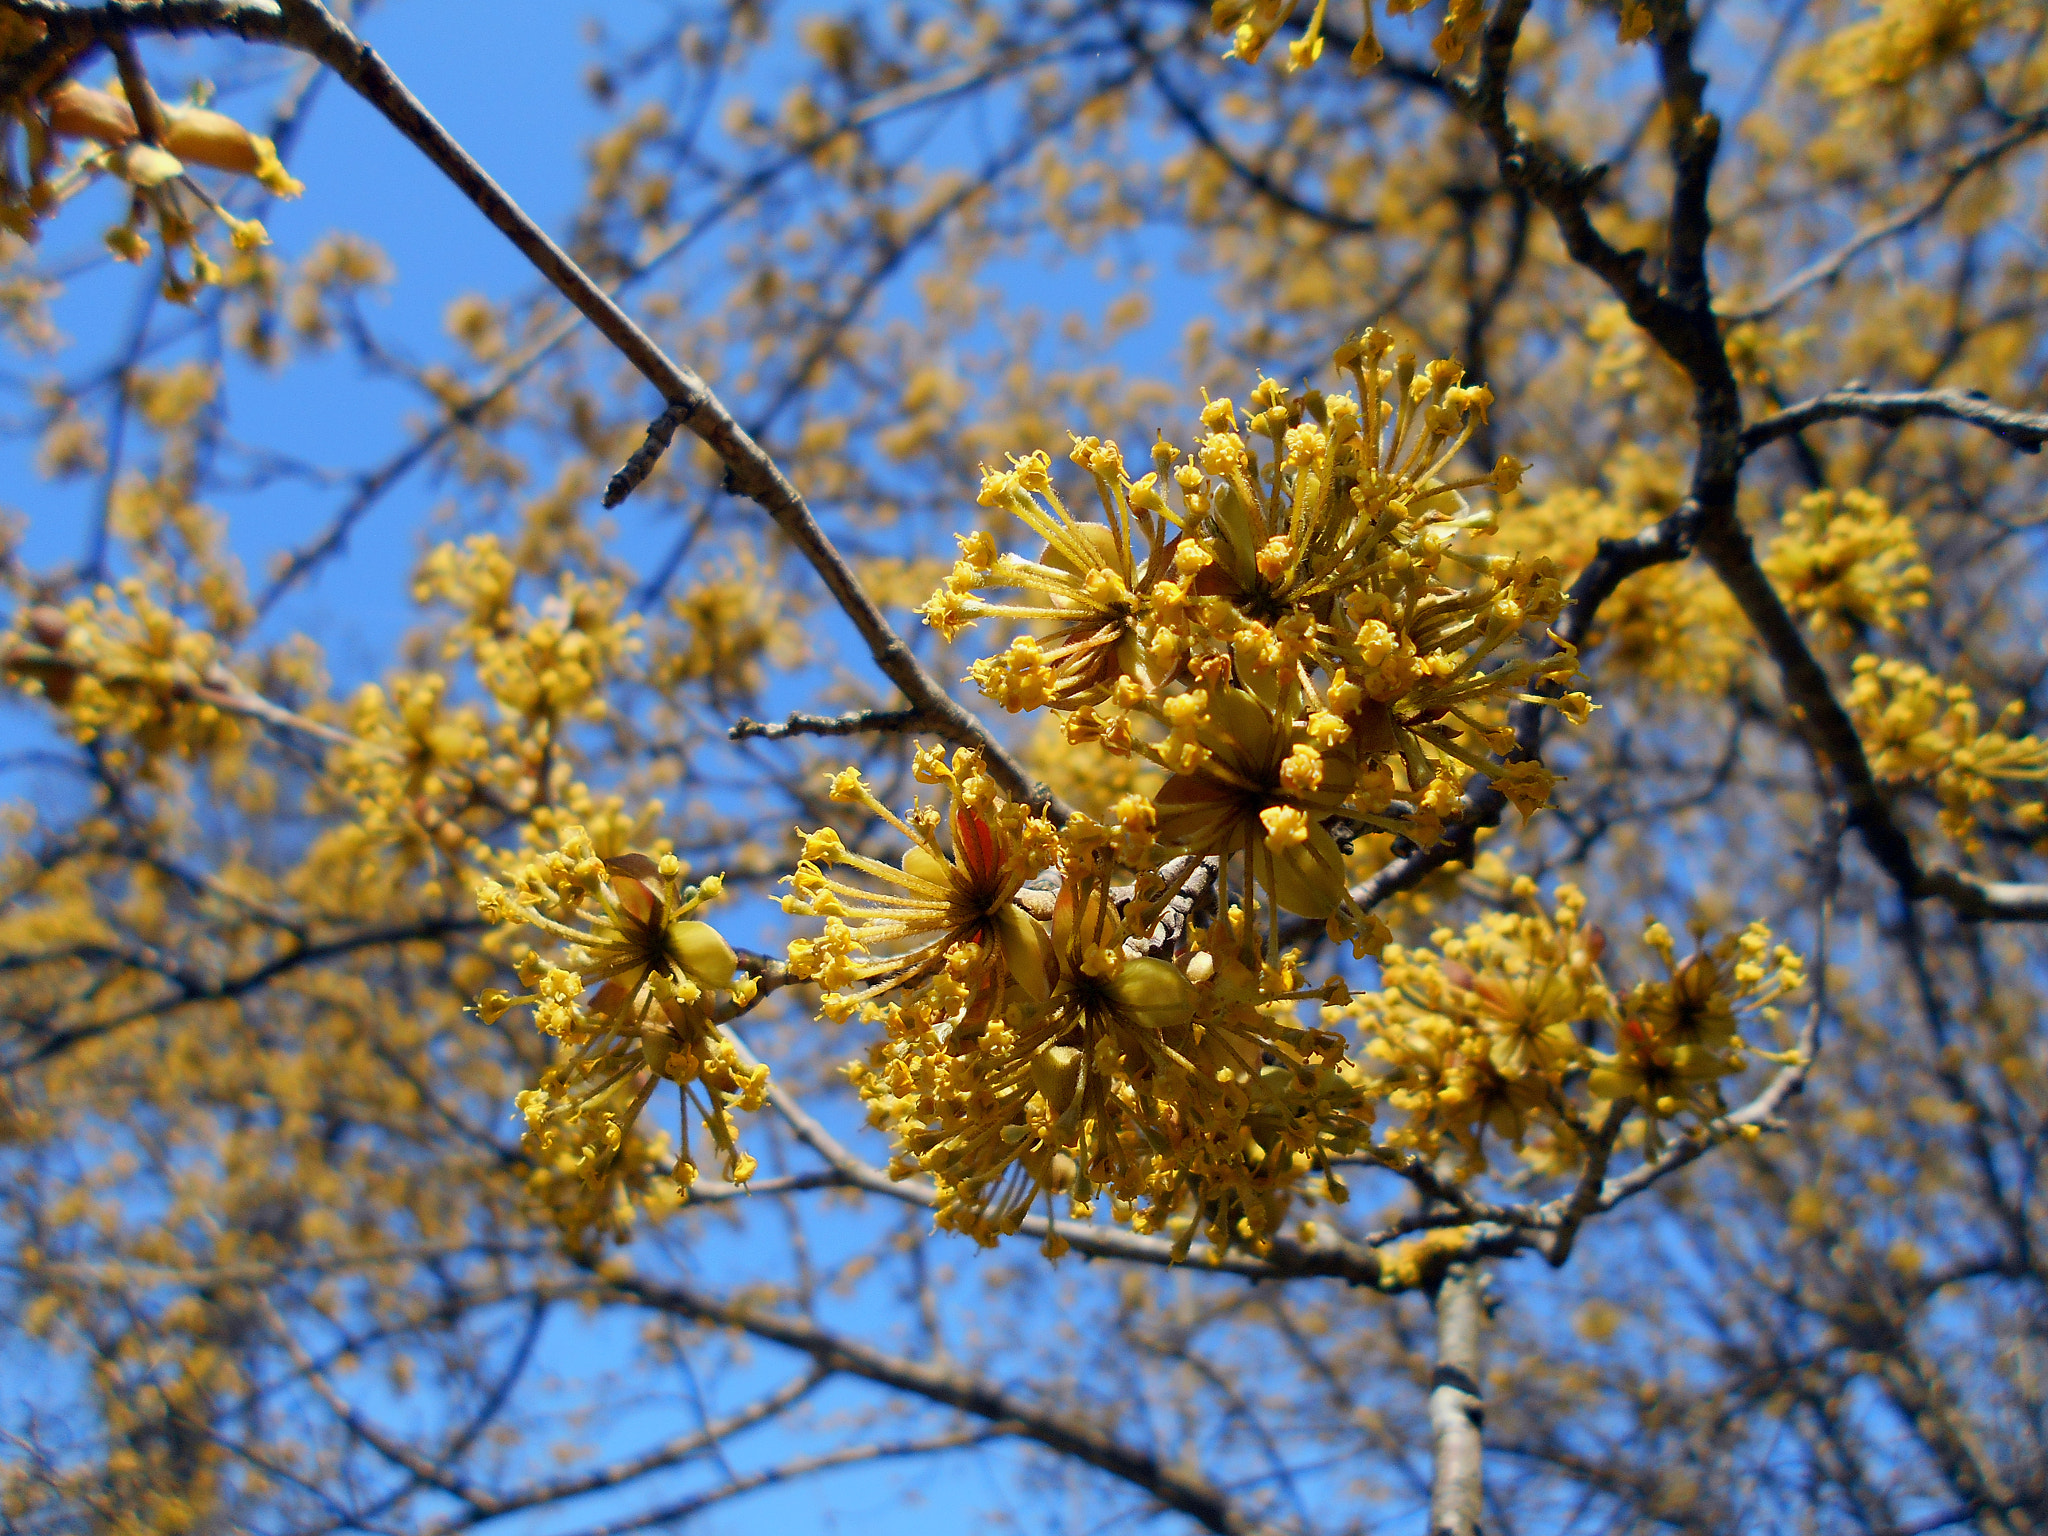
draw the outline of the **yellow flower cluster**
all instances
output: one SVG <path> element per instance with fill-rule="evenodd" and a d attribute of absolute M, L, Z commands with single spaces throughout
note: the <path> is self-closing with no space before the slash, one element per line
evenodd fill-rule
<path fill-rule="evenodd" d="M 1330 819 L 1434 843 L 1471 773 L 1487 775 L 1527 816 L 1547 801 L 1554 778 L 1537 762 L 1501 762 L 1515 750 L 1504 706 L 1577 669 L 1570 647 L 1539 660 L 1497 660 L 1497 653 L 1557 616 L 1564 594 L 1552 562 L 1478 552 L 1497 515 L 1466 501 L 1466 490 L 1512 491 L 1523 467 L 1504 457 L 1490 473 L 1458 476 L 1452 466 L 1492 402 L 1486 387 L 1465 385 L 1459 364 L 1393 356 L 1393 337 L 1374 327 L 1338 350 L 1334 361 L 1358 382 L 1358 395 L 1291 392 L 1263 379 L 1241 425 L 1233 401 L 1210 401 L 1193 451 L 1156 444 L 1152 471 L 1133 482 L 1115 443 L 1077 438 L 1070 458 L 1093 478 L 1104 520 L 1077 519 L 1057 493 L 1042 453 L 984 475 L 981 504 L 1007 512 L 1044 542 L 1035 559 L 1001 551 L 986 531 L 963 537 L 961 558 L 923 612 L 950 639 L 984 616 L 1056 622 L 1052 636 L 1023 635 L 970 671 L 984 693 L 1013 712 L 1047 707 L 1063 716 L 1067 740 L 1146 759 L 1170 776 L 1154 799 L 1125 810 L 1160 848 L 1236 862 L 1247 907 L 1276 933 L 1282 909 L 1379 942 L 1377 925 L 1350 906 Z M 1580 722 L 1592 703 L 1577 693 L 1549 700 Z M 1004 588 L 1037 595 L 1037 601 L 995 601 L 980 594 Z"/>
<path fill-rule="evenodd" d="M 9 671 L 25 690 L 41 692 L 64 717 L 74 737 L 82 743 L 97 742 L 119 762 L 134 753 L 145 771 L 167 755 L 195 761 L 238 746 L 246 739 L 244 722 L 223 708 L 213 681 L 223 658 L 216 637 L 185 622 L 173 609 L 157 601 L 143 580 L 134 577 L 75 600 L 65 609 L 37 606 L 22 615 L 7 660 Z"/>
<path fill-rule="evenodd" d="M 1255 64 L 1278 31 L 1292 17 L 1299 0 L 1211 0 L 1211 30 L 1231 37 L 1231 47 L 1227 56 Z M 1445 67 L 1457 63 L 1485 23 L 1485 0 L 1445 0 L 1445 14 L 1431 46 L 1438 62 Z M 1301 37 L 1289 43 L 1287 68 L 1290 72 L 1313 64 L 1322 56 L 1328 0 L 1316 0 Z M 1362 0 L 1360 36 L 1349 58 L 1353 69 L 1362 72 L 1378 63 L 1385 53 L 1376 35 L 1373 0 Z M 1390 17 L 1421 10 L 1429 0 L 1384 0 Z"/>
<path fill-rule="evenodd" d="M 1839 493 L 1824 491 L 1805 495 L 1783 518 L 1783 531 L 1772 543 L 1762 564 L 1791 609 L 1808 614 L 1814 629 L 1838 650 L 1851 647 L 1865 628 L 1898 632 L 1904 612 L 1926 606 L 1930 577 L 1911 518 L 1893 512 L 1882 499 L 1857 489 Z"/>
<path fill-rule="evenodd" d="M 1658 922 L 1645 928 L 1644 942 L 1663 962 L 1666 975 L 1619 992 L 1604 971 L 1605 934 L 1581 921 L 1586 900 L 1574 886 L 1559 886 L 1553 910 L 1542 910 L 1534 883 L 1522 878 L 1514 886 L 1516 909 L 1490 914 L 1460 931 L 1438 930 L 1433 949 L 1388 948 L 1383 958 L 1383 988 L 1330 1013 L 1354 1023 L 1381 1072 L 1371 1090 L 1406 1119 L 1389 1129 L 1383 1145 L 1434 1157 L 1447 1143 L 1461 1150 L 1466 1177 L 1486 1168 L 1485 1133 L 1507 1142 L 1540 1174 L 1563 1173 L 1580 1161 L 1594 1101 L 1642 1111 L 1654 1149 L 1659 1122 L 1685 1113 L 1707 1121 L 1723 1112 L 1718 1081 L 1743 1069 L 1754 1050 L 1737 1032 L 1743 1014 L 1778 1023 L 1774 1001 L 1803 984 L 1802 962 L 1759 922 L 1679 961 L 1670 933 Z"/>
<path fill-rule="evenodd" d="M 195 166 L 251 177 L 277 197 L 297 197 L 304 188 L 282 168 L 271 140 L 200 104 L 147 103 L 155 134 L 145 135 L 119 85 L 98 89 L 63 79 L 0 119 L 0 226 L 24 238 L 33 238 L 41 221 L 99 177 L 112 176 L 131 189 L 129 217 L 106 233 L 108 249 L 120 260 L 142 262 L 152 250 L 144 229 L 152 221 L 165 245 L 162 287 L 166 298 L 188 303 L 200 287 L 222 282 L 222 268 L 197 240 L 203 225 L 217 217 L 227 229 L 236 253 L 249 252 L 269 243 L 262 223 L 233 216 L 187 168 Z M 13 136 L 17 127 L 24 138 L 27 183 L 15 182 Z M 65 139 L 84 140 L 90 147 L 60 167 L 59 143 Z M 182 249 L 190 258 L 191 276 L 180 273 L 173 256 Z"/>
<path fill-rule="evenodd" d="M 1291 1186 L 1364 1138 L 1371 1116 L 1337 1034 L 1297 1026 L 1286 1005 L 1302 995 L 1290 956 L 1277 973 L 1263 967 L 1242 912 L 1232 911 L 1167 957 L 1151 951 L 1169 891 L 1157 876 L 1125 888 L 1110 883 L 1131 850 L 1125 829 L 1075 815 L 1063 830 L 1003 798 L 975 753 L 924 751 L 915 760 L 919 781 L 946 789 L 947 808 L 919 806 L 901 820 L 880 804 L 852 769 L 833 780 L 833 798 L 862 807 L 910 840 L 897 865 L 852 852 L 831 829 L 809 834 L 786 908 L 826 920 L 822 936 L 791 943 L 792 970 L 825 984 L 827 1015 L 845 1019 L 857 1008 L 885 1027 L 867 1062 L 848 1069 L 877 1123 L 890 1127 L 906 1160 L 932 1177 L 939 1194 L 939 1224 L 989 1242 L 1017 1228 L 1038 1195 L 1065 1194 L 1070 1217 L 1086 1220 L 1104 1195 L 1115 1218 L 1150 1232 L 1178 1225 L 1181 1252 L 1202 1229 L 1216 1245 L 1265 1242 L 1285 1211 Z M 1056 862 L 1059 894 L 1026 888 L 1033 875 Z"/>
<path fill-rule="evenodd" d="M 790 962 L 797 976 L 821 982 L 825 1015 L 842 1022 L 860 1008 L 877 1017 L 879 1000 L 894 994 L 930 1028 L 966 1008 L 969 1029 L 1002 1012 L 1012 988 L 1042 1001 L 1049 985 L 1050 954 L 1044 930 L 1013 899 L 1057 855 L 1057 835 L 1050 823 L 1003 797 L 977 754 L 962 749 L 949 764 L 941 751 L 919 750 L 914 770 L 919 782 L 947 787 L 951 811 L 919 805 L 902 821 L 876 799 L 858 771 L 848 768 L 832 778 L 830 797 L 880 818 L 910 841 L 897 867 L 851 851 L 830 827 L 809 834 L 783 906 L 790 914 L 825 918 L 821 936 L 791 942 Z M 957 973 L 970 968 L 979 974 L 975 991 L 961 987 Z M 857 873 L 882 889 L 827 874 L 834 868 Z"/>
<path fill-rule="evenodd" d="M 721 1157 L 725 1178 L 744 1183 L 756 1165 L 738 1146 L 731 1109 L 757 1110 L 766 1098 L 768 1069 L 747 1063 L 719 1026 L 758 996 L 755 978 L 738 970 L 735 952 L 715 928 L 693 915 L 722 892 L 719 876 L 688 886 L 674 854 L 600 856 L 585 827 L 569 826 L 559 846 L 530 858 L 508 876 L 510 884 L 482 881 L 477 890 L 478 911 L 489 923 L 528 926 L 566 946 L 558 964 L 528 950 L 517 959 L 522 995 L 489 989 L 478 998 L 477 1011 L 488 1024 L 515 1007 L 531 1008 L 536 1026 L 556 1044 L 554 1059 L 518 1101 L 527 1125 L 525 1144 L 540 1191 L 579 1180 L 597 1194 L 555 1206 L 572 1239 L 587 1235 L 580 1223 L 609 1221 L 620 1207 L 621 1185 L 646 1179 L 656 1140 L 634 1134 L 637 1120 L 662 1080 L 678 1083 L 686 1108 L 696 1108 Z M 686 1136 L 672 1172 L 685 1191 L 697 1174 Z"/>
<path fill-rule="evenodd" d="M 438 599 L 460 615 L 445 644 L 450 657 L 467 653 L 473 658 L 480 681 L 506 716 L 545 730 L 605 717 L 604 684 L 640 646 L 637 615 L 619 613 L 626 593 L 615 581 L 587 582 L 566 571 L 535 613 L 515 603 L 516 568 L 493 537 L 478 535 L 459 547 L 445 543 L 430 553 L 414 582 L 415 597 L 422 603 Z"/>
<path fill-rule="evenodd" d="M 418 674 L 393 678 L 388 688 L 365 684 L 352 701 L 349 720 L 354 743 L 337 749 L 328 765 L 337 787 L 355 803 L 358 829 L 372 841 L 412 844 L 429 834 L 447 854 L 464 853 L 477 862 L 487 855 L 481 841 L 465 832 L 457 817 L 483 800 L 481 786 L 492 745 L 480 710 L 448 699 L 448 679 L 438 674 Z"/>
<path fill-rule="evenodd" d="M 665 689 L 692 683 L 707 683 L 721 698 L 752 697 L 762 684 L 765 660 L 786 667 L 800 659 L 802 625 L 789 610 L 783 584 L 751 557 L 730 573 L 698 581 L 669 602 L 669 612 L 687 628 L 649 662 L 650 681 Z"/>
<path fill-rule="evenodd" d="M 1881 0 L 1876 13 L 1828 36 L 1818 75 L 1825 89 L 1839 97 L 1903 85 L 1917 75 L 1945 61 L 1967 53 L 1987 21 L 1983 0 Z"/>
<path fill-rule="evenodd" d="M 2012 700 L 1989 731 L 1982 729 L 1981 711 L 1968 684 L 1948 684 L 1919 664 L 1867 655 L 1856 657 L 1847 705 L 1879 780 L 1930 785 L 1940 803 L 1939 820 L 1946 834 L 1967 849 L 1977 847 L 1974 828 L 1978 809 L 1999 797 L 1999 782 L 2048 780 L 2048 742 L 2033 735 L 2012 736 L 2025 708 L 2022 700 Z M 2048 806 L 2036 801 L 2017 808 L 2022 826 L 2037 827 L 2048 821 Z"/>

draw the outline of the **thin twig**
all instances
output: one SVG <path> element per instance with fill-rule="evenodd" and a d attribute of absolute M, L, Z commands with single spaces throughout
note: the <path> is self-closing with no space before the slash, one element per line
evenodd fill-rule
<path fill-rule="evenodd" d="M 165 137 L 165 125 L 160 104 L 143 71 L 132 41 L 127 35 L 109 39 L 108 48 L 116 63 L 117 71 L 140 137 L 145 144 L 161 146 Z"/>
<path fill-rule="evenodd" d="M 839 737 L 872 733 L 911 733 L 932 728 L 932 723 L 921 709 L 912 708 L 891 710 L 868 709 L 839 716 L 826 716 L 801 712 L 793 713 L 780 723 L 762 722 L 744 716 L 734 722 L 728 733 L 729 739 L 736 741 L 755 739 L 780 740 L 803 736 Z"/>
<path fill-rule="evenodd" d="M 1933 194 L 1921 202 L 1864 228 L 1837 249 L 1792 275 L 1752 308 L 1721 315 L 1729 325 L 1757 321 L 1771 317 L 1802 292 L 1816 284 L 1831 283 L 1856 256 L 1887 239 L 1907 233 L 1940 212 L 1971 177 L 2017 147 L 2048 130 L 2048 112 L 2032 114 L 1949 170 Z"/>
<path fill-rule="evenodd" d="M 1745 458 L 1769 443 L 1821 422 L 1845 419 L 1865 419 L 1895 425 L 1915 418 L 1943 418 L 1961 421 L 1984 429 L 2026 454 L 2038 454 L 2048 439 L 2048 414 L 2023 412 L 2003 407 L 1972 391 L 1942 390 L 1873 393 L 1851 386 L 1810 399 L 1748 426 L 1740 436 Z"/>
<path fill-rule="evenodd" d="M 857 1377 L 967 1413 L 1006 1433 L 1030 1439 L 1130 1484 L 1164 1507 L 1224 1536 L 1250 1536 L 1270 1530 L 1192 1467 L 1178 1467 L 1128 1445 L 1074 1410 L 1072 1403 L 1057 1407 L 1035 1403 L 948 1362 L 915 1360 L 890 1354 L 864 1338 L 836 1333 L 811 1320 L 713 1296 L 678 1282 L 663 1282 L 627 1275 L 604 1276 L 604 1290 L 703 1324 L 732 1329 L 799 1351 L 830 1372 Z"/>

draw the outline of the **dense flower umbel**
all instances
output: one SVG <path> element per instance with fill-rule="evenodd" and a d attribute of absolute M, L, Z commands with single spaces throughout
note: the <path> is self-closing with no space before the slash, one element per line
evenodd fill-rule
<path fill-rule="evenodd" d="M 1512 491 L 1523 467 L 1504 457 L 1489 473 L 1458 476 L 1452 466 L 1492 402 L 1454 363 L 1393 356 L 1393 338 L 1375 327 L 1338 350 L 1334 362 L 1357 382 L 1358 395 L 1291 394 L 1271 379 L 1260 382 L 1242 424 L 1231 400 L 1209 401 L 1194 450 L 1155 445 L 1152 472 L 1131 482 L 1115 444 L 1077 438 L 1071 458 L 1093 477 L 1106 520 L 1081 523 L 1054 492 L 1042 454 L 986 475 L 981 502 L 1012 514 L 1046 541 L 1037 560 L 999 553 L 987 532 L 970 535 L 947 583 L 925 606 L 926 621 L 953 637 L 987 614 L 1061 622 L 1053 637 L 1023 636 L 970 672 L 983 691 L 1011 710 L 1048 708 L 1064 716 L 1067 740 L 1145 757 L 1172 775 L 1155 808 L 1159 842 L 1239 861 L 1241 889 L 1264 891 L 1262 908 L 1330 919 L 1375 947 L 1385 936 L 1345 905 L 1341 861 L 1324 825 L 1335 818 L 1433 843 L 1472 773 L 1487 775 L 1527 815 L 1547 802 L 1554 778 L 1537 762 L 1502 762 L 1516 750 L 1504 711 L 1517 698 L 1536 698 L 1583 722 L 1591 700 L 1537 690 L 1577 669 L 1570 646 L 1538 659 L 1496 660 L 1496 654 L 1559 614 L 1564 592 L 1552 563 L 1479 552 L 1497 517 L 1466 502 L 1467 490 Z M 1043 592 L 1043 604 L 992 603 L 977 592 L 1018 586 Z M 1161 489 L 1170 485 L 1181 507 L 1170 512 Z"/>
<path fill-rule="evenodd" d="M 1180 526 L 1147 482 L 1131 487 L 1117 445 L 1091 438 L 1077 441 L 1071 458 L 1091 472 L 1104 509 L 1104 523 L 1078 521 L 1051 486 L 1048 455 L 1041 453 L 1016 461 L 1009 472 L 984 472 L 980 504 L 1008 512 L 1045 541 L 1036 560 L 1000 552 L 985 531 L 961 538 L 961 556 L 947 582 L 923 607 L 927 622 L 951 639 L 983 615 L 1056 620 L 1064 626 L 1046 641 L 1022 639 L 1001 656 L 976 662 L 971 676 L 986 695 L 1013 712 L 1052 705 L 1069 708 L 1106 699 L 1118 678 L 1137 673 L 1141 665 L 1136 647 L 1147 596 L 1167 573 L 1172 530 Z M 1042 603 L 993 603 L 972 594 L 984 589 L 1024 589 L 1044 594 Z M 1141 562 L 1135 543 L 1141 531 L 1147 547 Z"/>
<path fill-rule="evenodd" d="M 1877 778 L 1892 783 L 1919 783 L 1931 786 L 1940 804 L 1942 830 L 1967 849 L 1977 847 L 1976 818 L 2000 796 L 2000 784 L 2048 781 L 2048 742 L 2033 735 L 2012 735 L 2025 714 L 2025 701 L 2013 699 L 1986 732 L 1974 693 L 1967 684 L 1948 683 L 1918 664 L 1864 654 L 1855 659 L 1847 704 Z M 2048 805 L 2038 800 L 2015 807 L 2014 818 L 2022 827 L 2037 829 L 2048 823 Z"/>
<path fill-rule="evenodd" d="M 1194 1212 L 1179 1223 L 1181 1252 L 1201 1227 L 1219 1247 L 1239 1239 L 1262 1244 L 1286 1211 L 1286 1189 L 1333 1153 L 1352 1150 L 1370 1122 L 1355 1086 L 1340 1074 L 1342 1037 L 1300 1027 L 1278 1010 L 1292 980 L 1246 973 L 1236 937 L 1213 952 L 1187 949 L 1169 960 L 1142 952 L 1157 909 L 1111 889 L 1113 832 L 1078 816 L 1061 836 L 1061 888 L 1050 924 L 1057 979 L 1037 998 L 1012 993 L 1011 1007 L 971 1028 L 913 1007 L 889 1012 L 889 1035 L 851 1075 L 879 1122 L 939 1188 L 939 1223 L 989 1243 L 1017 1226 L 1039 1195 L 1065 1194 L 1069 1216 L 1086 1220 L 1106 1194 L 1114 1217 L 1147 1231 L 1164 1229 L 1190 1204 Z"/>
<path fill-rule="evenodd" d="M 63 609 L 36 607 L 21 615 L 21 637 L 48 654 L 32 662 L 10 653 L 10 669 L 23 683 L 40 689 L 66 718 L 69 729 L 79 742 L 102 742 L 117 764 L 131 756 L 146 766 L 171 755 L 196 760 L 233 748 L 245 738 L 246 726 L 210 691 L 225 650 L 216 636 L 194 627 L 139 578 L 128 578 L 117 589 L 103 585 Z"/>
<path fill-rule="evenodd" d="M 1649 1143 L 1656 1145 L 1658 1122 L 1686 1111 L 1706 1120 L 1725 1112 L 1718 1081 L 1743 1069 L 1747 1052 L 1771 1058 L 1772 1053 L 1754 1050 L 1737 1031 L 1746 1015 L 1775 1026 L 1782 1017 L 1774 1002 L 1804 985 L 1803 958 L 1784 945 L 1773 945 L 1769 926 L 1756 922 L 1679 962 L 1671 934 L 1659 923 L 1648 926 L 1643 940 L 1662 958 L 1667 974 L 1663 980 L 1639 982 L 1621 1001 L 1621 1022 L 1613 1054 L 1593 1053 L 1595 1065 L 1586 1085 L 1598 1099 L 1634 1101 L 1649 1119 Z"/>
<path fill-rule="evenodd" d="M 1605 934 L 1581 923 L 1585 897 L 1573 886 L 1558 887 L 1554 911 L 1541 910 L 1532 881 L 1515 882 L 1516 910 L 1493 913 L 1458 932 L 1438 931 L 1435 950 L 1388 948 L 1383 958 L 1384 990 L 1363 996 L 1344 1010 L 1366 1036 L 1366 1052 L 1382 1065 L 1376 1091 L 1407 1119 L 1390 1130 L 1384 1145 L 1433 1155 L 1447 1142 L 1461 1148 L 1467 1177 L 1486 1168 L 1485 1133 L 1510 1143 L 1540 1173 L 1562 1173 L 1578 1162 L 1591 1099 L 1642 1113 L 1649 1146 L 1657 1145 L 1659 1122 L 1685 1113 L 1709 1120 L 1723 1112 L 1718 1082 L 1742 1069 L 1756 1051 L 1736 1032 L 1744 1015 L 1777 1025 L 1774 1002 L 1803 983 L 1802 961 L 1758 923 L 1679 962 L 1668 930 L 1653 921 L 1644 931 L 1645 944 L 1663 960 L 1666 975 L 1618 992 L 1604 972 Z M 1612 1053 L 1593 1048 L 1595 1038 L 1614 1041 Z"/>
<path fill-rule="evenodd" d="M 489 922 L 526 924 L 567 945 L 560 965 L 528 953 L 518 967 L 525 995 L 486 991 L 477 1010 L 488 1023 L 515 1006 L 531 1007 L 539 1030 L 559 1042 L 556 1059 L 519 1101 L 527 1123 L 525 1146 L 545 1183 L 570 1172 L 601 1188 L 630 1162 L 635 1122 L 663 1078 L 679 1083 L 686 1106 L 697 1108 L 730 1180 L 745 1182 L 756 1163 L 736 1145 L 730 1107 L 756 1111 L 766 1098 L 767 1068 L 747 1065 L 719 1027 L 721 1016 L 751 1003 L 757 992 L 755 978 L 738 972 L 734 951 L 714 928 L 692 915 L 722 891 L 718 876 L 687 886 L 675 855 L 600 857 L 582 826 L 567 827 L 560 848 L 532 858 L 511 875 L 511 888 L 488 880 L 477 888 L 478 909 Z M 697 1174 L 686 1142 L 674 1166 L 675 1180 L 686 1189 Z"/>
<path fill-rule="evenodd" d="M 1783 532 L 1772 542 L 1762 564 L 1792 609 L 1809 613 L 1813 627 L 1838 649 L 1854 644 L 1859 631 L 1868 628 L 1897 633 L 1907 611 L 1925 606 L 1931 573 L 1924 561 L 1912 519 L 1893 512 L 1882 499 L 1856 489 L 1840 493 L 1824 491 L 1806 495 L 1783 517 Z"/>

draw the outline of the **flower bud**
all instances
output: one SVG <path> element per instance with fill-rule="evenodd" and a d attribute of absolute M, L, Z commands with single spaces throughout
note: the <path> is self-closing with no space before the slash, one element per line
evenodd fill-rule
<path fill-rule="evenodd" d="M 182 162 L 174 155 L 160 148 L 134 141 L 108 155 L 108 166 L 120 177 L 140 189 L 152 189 L 181 175 L 184 169 Z"/>
<path fill-rule="evenodd" d="M 91 138 L 111 147 L 118 147 L 138 138 L 138 127 L 132 111 L 126 102 L 108 92 L 93 89 L 72 81 L 66 81 L 46 94 L 44 99 L 51 131 L 61 136 Z"/>
<path fill-rule="evenodd" d="M 1070 1107 L 1079 1088 L 1083 1063 L 1082 1051 L 1072 1047 L 1053 1045 L 1046 1047 L 1033 1056 L 1029 1063 L 1029 1072 L 1033 1083 L 1056 1115 L 1061 1115 Z"/>
<path fill-rule="evenodd" d="M 669 924 L 668 932 L 668 950 L 692 979 L 709 988 L 729 988 L 737 966 L 737 958 L 729 943 L 710 925 L 701 921 L 685 920 Z"/>
<path fill-rule="evenodd" d="M 1119 1010 L 1132 1024 L 1160 1031 L 1188 1023 L 1192 1018 L 1195 1000 L 1193 989 L 1186 976 L 1170 963 L 1159 959 L 1145 958 L 1128 961 L 1106 989 Z"/>

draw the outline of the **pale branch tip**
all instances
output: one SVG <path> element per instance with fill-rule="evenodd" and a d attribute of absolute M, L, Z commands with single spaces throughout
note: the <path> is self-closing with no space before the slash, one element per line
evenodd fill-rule
<path fill-rule="evenodd" d="M 1943 898 L 1963 921 L 1970 922 L 2048 922 L 2048 884 L 1989 881 L 1956 870 L 1938 869 L 1927 873 L 1920 882 L 1919 894 Z"/>
<path fill-rule="evenodd" d="M 911 733 L 934 728 L 934 724 L 923 709 L 911 707 L 891 710 L 869 709 L 838 716 L 830 716 L 801 712 L 792 713 L 783 722 L 762 722 L 743 716 L 730 727 L 727 738 L 734 741 L 757 739 L 774 741 L 803 736 L 839 737 L 872 733 Z"/>

